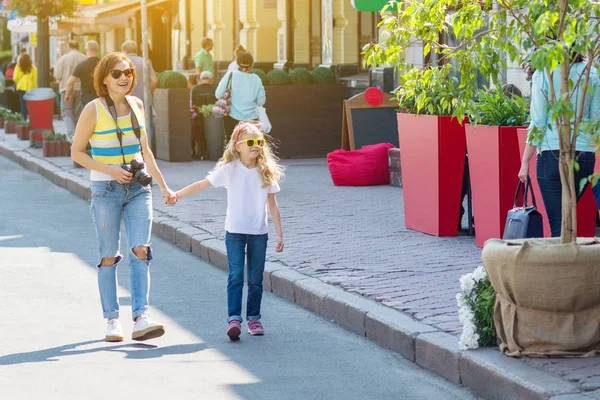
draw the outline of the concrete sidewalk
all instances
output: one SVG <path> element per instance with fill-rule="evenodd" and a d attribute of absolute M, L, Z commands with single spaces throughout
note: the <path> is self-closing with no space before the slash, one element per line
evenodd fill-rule
<path fill-rule="evenodd" d="M 461 352 L 457 345 L 460 328 L 455 300 L 460 276 L 480 265 L 480 251 L 471 237 L 438 238 L 407 230 L 404 226 L 402 189 L 390 187 L 340 188 L 332 185 L 324 160 L 286 160 L 287 175 L 278 198 L 281 207 L 286 250 L 281 255 L 270 250 L 265 283 L 266 288 L 389 348 L 456 383 L 461 383 L 488 398 L 548 398 L 561 394 L 578 394 L 579 398 L 600 398 L 600 359 L 556 360 L 514 360 L 503 356 L 495 349 Z M 222 234 L 227 196 L 223 190 L 209 189 L 200 195 L 182 200 L 175 208 L 162 205 L 159 192 L 155 192 L 155 233 L 222 268 L 227 267 Z M 89 198 L 88 170 L 74 168 L 69 158 L 41 158 L 41 150 L 30 149 L 13 135 L 0 134 L 0 152 L 84 198 Z M 198 161 L 189 163 L 158 162 L 170 188 L 177 189 L 204 177 L 215 163 Z"/>

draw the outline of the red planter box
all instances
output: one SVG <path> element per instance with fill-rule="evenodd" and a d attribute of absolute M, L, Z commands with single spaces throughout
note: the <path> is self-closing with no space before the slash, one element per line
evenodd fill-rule
<path fill-rule="evenodd" d="M 397 114 L 404 202 L 406 228 L 438 236 L 456 236 L 458 232 L 465 154 L 466 150 L 465 127 L 456 120 L 450 117 L 404 114 Z"/>
<path fill-rule="evenodd" d="M 595 237 L 597 205 L 591 190 L 591 184 L 588 187 L 577 205 L 577 215 L 578 237 Z M 537 209 L 543 215 L 544 231 L 544 237 L 551 237 L 551 232 L 549 223 L 542 197 L 537 180 L 537 175 L 536 171 L 537 163 L 537 158 L 534 154 L 530 162 L 529 173 L 533 187 L 537 202 Z M 518 129 L 518 135 L 520 154 L 522 156 L 526 145 L 527 133 L 527 129 Z M 600 160 L 597 155 L 595 170 L 600 172 Z"/>
<path fill-rule="evenodd" d="M 487 240 L 493 238 L 502 238 L 506 219 L 507 213 L 513 206 L 514 196 L 518 183 L 518 174 L 520 167 L 520 154 L 516 127 L 481 126 L 466 125 L 467 150 L 469 155 L 469 165 L 477 246 L 482 247 Z"/>

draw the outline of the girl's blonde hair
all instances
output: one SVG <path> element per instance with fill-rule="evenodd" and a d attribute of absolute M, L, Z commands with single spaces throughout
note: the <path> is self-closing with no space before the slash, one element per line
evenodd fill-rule
<path fill-rule="evenodd" d="M 236 126 L 227 144 L 222 157 L 218 161 L 214 169 L 215 170 L 225 165 L 240 158 L 240 155 L 236 148 L 236 143 L 248 136 L 254 136 L 260 139 L 264 139 L 265 143 L 257 159 L 257 169 L 261 178 L 263 187 L 267 187 L 274 183 L 283 179 L 284 175 L 284 168 L 278 164 L 279 158 L 273 152 L 271 147 L 266 139 L 265 135 L 262 131 L 262 125 L 258 122 L 251 122 L 241 121 Z"/>

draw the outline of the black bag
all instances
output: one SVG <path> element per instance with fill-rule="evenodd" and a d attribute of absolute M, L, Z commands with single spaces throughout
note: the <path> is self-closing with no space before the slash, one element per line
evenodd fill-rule
<path fill-rule="evenodd" d="M 535 197 L 529 176 L 528 175 L 526 184 L 519 182 L 515 196 L 513 209 L 508 211 L 503 237 L 504 240 L 516 239 L 539 238 L 543 238 L 543 225 L 542 216 L 537 210 Z M 523 193 L 523 206 L 518 208 L 517 203 L 520 191 Z M 527 206 L 528 193 L 531 192 L 533 206 Z"/>

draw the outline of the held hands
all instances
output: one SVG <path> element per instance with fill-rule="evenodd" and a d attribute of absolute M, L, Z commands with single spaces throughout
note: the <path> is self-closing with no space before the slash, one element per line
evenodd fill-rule
<path fill-rule="evenodd" d="M 179 197 L 176 191 L 169 199 L 167 203 L 168 205 L 173 206 L 177 203 Z"/>
<path fill-rule="evenodd" d="M 522 164 L 518 174 L 519 180 L 524 183 L 526 183 L 529 172 L 529 163 L 525 162 L 522 162 Z"/>
<path fill-rule="evenodd" d="M 162 188 L 161 189 L 162 197 L 165 202 L 165 204 L 172 205 L 176 203 L 177 199 L 177 195 L 170 188 L 166 187 Z"/>

